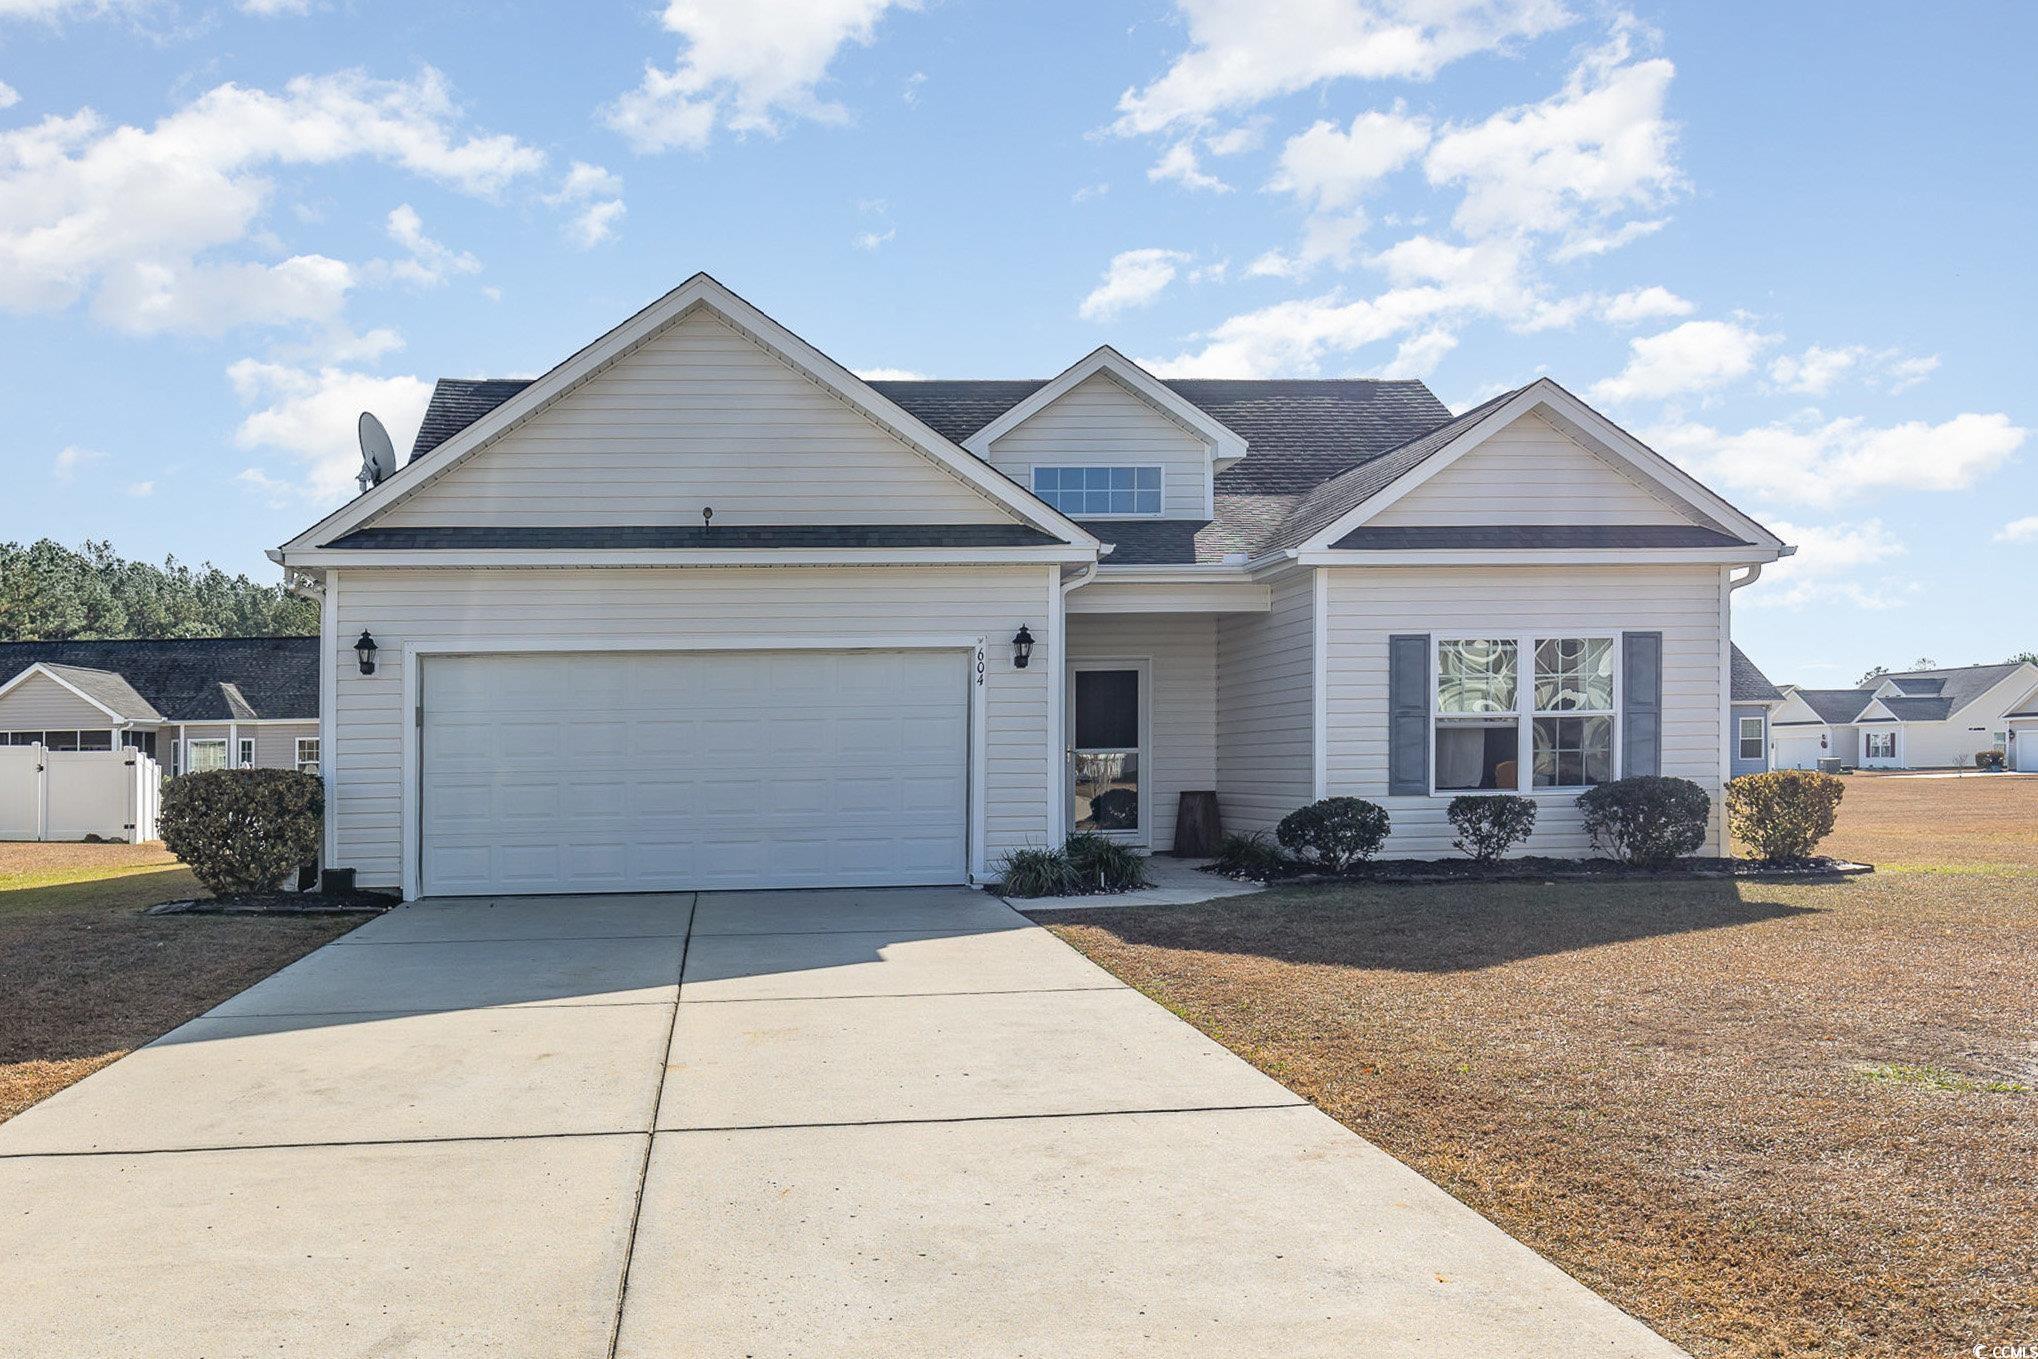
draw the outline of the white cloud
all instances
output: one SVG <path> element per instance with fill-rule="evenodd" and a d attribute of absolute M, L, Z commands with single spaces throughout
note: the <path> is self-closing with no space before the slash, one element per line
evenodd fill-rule
<path fill-rule="evenodd" d="M 1699 424 L 1674 425 L 1647 432 L 1645 441 L 1702 477 L 1723 487 L 1797 503 L 1827 505 L 1853 496 L 1884 491 L 1956 491 L 1968 489 L 2007 462 L 2026 440 L 2029 431 L 2013 425 L 2005 414 L 1965 413 L 1935 425 L 1919 421 L 1877 428 L 1858 418 L 1779 422 L 1730 434 Z"/>
<path fill-rule="evenodd" d="M 776 135 L 787 118 L 842 123 L 849 115 L 842 105 L 822 99 L 817 91 L 843 46 L 871 44 L 880 20 L 893 8 L 918 8 L 914 0 L 777 0 L 769 5 L 750 0 L 669 0 L 662 14 L 663 25 L 685 41 L 677 63 L 670 71 L 648 64 L 640 84 L 606 111 L 607 121 L 640 152 L 704 148 L 718 129 Z"/>
<path fill-rule="evenodd" d="M 408 203 L 399 205 L 388 214 L 385 225 L 388 236 L 407 252 L 408 258 L 386 263 L 383 271 L 391 278 L 422 287 L 440 286 L 450 275 L 478 272 L 482 266 L 479 259 L 467 252 L 454 250 L 425 235 L 420 215 Z"/>
<path fill-rule="evenodd" d="M 1407 341 L 1406 355 L 1393 361 L 1412 363 L 1423 357 L 1441 358 L 1445 320 L 1468 317 L 1492 318 L 1522 332 L 1569 324 L 1585 311 L 1589 298 L 1548 299 L 1523 277 L 1523 247 L 1516 241 L 1492 240 L 1466 246 L 1418 235 L 1368 258 L 1393 286 L 1374 297 L 1352 300 L 1335 292 L 1312 298 L 1291 300 L 1232 317 L 1195 337 L 1202 348 L 1141 362 L 1170 376 L 1257 377 L 1318 374 L 1332 356 L 1390 340 Z M 1274 274 L 1291 262 L 1283 258 L 1260 258 L 1247 267 L 1248 275 Z"/>
<path fill-rule="evenodd" d="M 1414 335 L 1400 344 L 1392 360 L 1372 372 L 1370 376 L 1386 380 L 1398 380 L 1414 378 L 1428 378 L 1457 344 L 1457 336 L 1447 329 L 1435 328 Z"/>
<path fill-rule="evenodd" d="M 544 201 L 551 205 L 578 207 L 566 229 L 567 237 L 582 249 L 589 249 L 613 237 L 617 225 L 627 210 L 621 197 L 623 180 L 602 166 L 576 160 L 571 165 L 558 190 L 545 196 Z"/>
<path fill-rule="evenodd" d="M 2023 517 L 2006 523 L 1994 536 L 1995 541 L 2004 542 L 2017 542 L 2038 541 L 2038 515 Z"/>
<path fill-rule="evenodd" d="M 1607 224 L 1631 209 L 1655 207 L 1685 186 L 1673 160 L 1674 130 L 1663 114 L 1674 67 L 1664 58 L 1632 59 L 1636 25 L 1623 17 L 1606 44 L 1585 56 L 1558 93 L 1538 103 L 1504 110 L 1474 125 L 1442 129 L 1424 162 L 1432 184 L 1462 184 L 1465 193 L 1453 219 L 1458 228 L 1473 237 L 1524 232 L 1568 234 L 1574 249 L 1588 254 L 1617 245 L 1622 237 L 1605 235 Z"/>
<path fill-rule="evenodd" d="M 1916 591 L 1916 583 L 1899 578 L 1882 578 L 1871 568 L 1905 554 L 1908 548 L 1877 519 L 1858 522 L 1815 525 L 1776 521 L 1769 525 L 1783 540 L 1798 547 L 1797 554 L 1767 566 L 1761 580 L 1740 597 L 1750 606 L 1797 608 L 1826 603 L 1839 603 L 1867 609 L 1887 609 L 1906 602 Z"/>
<path fill-rule="evenodd" d="M 19 102 L 20 97 L 18 92 L 4 81 L 0 81 L 0 110 L 12 107 Z"/>
<path fill-rule="evenodd" d="M 1083 319 L 1097 321 L 1112 319 L 1126 310 L 1151 304 L 1193 257 L 1186 252 L 1157 248 L 1144 248 L 1120 252 L 1109 261 L 1103 280 L 1080 303 L 1078 312 Z"/>
<path fill-rule="evenodd" d="M 1562 263 L 1609 253 L 1633 241 L 1660 231 L 1668 225 L 1669 218 L 1630 221 L 1610 230 L 1575 232 L 1550 251 L 1551 261 Z"/>
<path fill-rule="evenodd" d="M 0 20 L 23 19 L 52 23 L 70 16 L 93 16 L 142 7 L 139 0 L 0 0 Z"/>
<path fill-rule="evenodd" d="M 1122 95 L 1114 129 L 1123 135 L 1153 134 L 1335 79 L 1428 78 L 1454 60 L 1559 28 L 1572 20 L 1559 0 L 1177 0 L 1177 8 L 1187 26 L 1190 46 L 1157 81 Z"/>
<path fill-rule="evenodd" d="M 1257 149 L 1263 144 L 1266 132 L 1271 120 L 1262 115 L 1220 132 L 1204 136 L 1204 146 L 1211 154 L 1222 157 L 1237 155 Z"/>
<path fill-rule="evenodd" d="M 1348 212 L 1312 214 L 1305 222 L 1301 239 L 1294 251 L 1269 250 L 1251 262 L 1246 271 L 1249 276 L 1300 278 L 1324 263 L 1340 269 L 1349 267 L 1358 257 L 1358 249 L 1371 220 L 1363 210 L 1354 209 Z"/>
<path fill-rule="evenodd" d="M 1885 371 L 1890 383 L 1888 390 L 1892 394 L 1898 394 L 1925 381 L 1942 364 L 1939 355 L 1929 356 L 1901 357 L 1893 359 L 1887 366 Z"/>
<path fill-rule="evenodd" d="M 230 324 L 315 319 L 333 315 L 353 278 L 349 265 L 315 254 L 275 262 L 217 259 L 229 247 L 262 243 L 255 230 L 274 192 L 273 170 L 371 158 L 474 195 L 489 195 L 543 164 L 542 153 L 506 135 L 462 135 L 459 113 L 442 76 L 427 67 L 412 81 L 377 81 L 357 71 L 292 79 L 279 95 L 229 84 L 216 87 L 148 128 L 110 125 L 89 109 L 0 133 L 0 309 L 57 311 L 89 295 L 100 318 L 119 328 L 219 330 Z"/>
<path fill-rule="evenodd" d="M 925 380 L 926 375 L 917 371 L 901 368 L 881 367 L 861 368 L 852 370 L 858 377 L 868 381 L 914 381 Z"/>
<path fill-rule="evenodd" d="M 107 456 L 104 452 L 68 445 L 57 453 L 52 463 L 52 474 L 55 479 L 67 482 L 73 480 L 80 470 L 103 461 Z"/>
<path fill-rule="evenodd" d="M 1193 141 L 1183 140 L 1168 148 L 1146 173 L 1150 182 L 1174 181 L 1188 189 L 1225 193 L 1231 191 L 1231 186 L 1217 177 L 1202 170 Z"/>
<path fill-rule="evenodd" d="M 313 6 L 312 0 L 239 0 L 239 8 L 245 13 L 260 17 L 301 16 L 311 13 Z"/>
<path fill-rule="evenodd" d="M 1074 191 L 1070 198 L 1072 203 L 1080 204 L 1108 194 L 1110 190 L 1110 184 L 1106 182 L 1100 182 L 1083 186 Z"/>
<path fill-rule="evenodd" d="M 1628 325 L 1648 320 L 1690 315 L 1696 305 L 1660 286 L 1650 286 L 1626 291 L 1605 300 L 1599 308 L 1602 318 L 1616 325 Z"/>
<path fill-rule="evenodd" d="M 852 239 L 852 243 L 857 249 L 873 253 L 896 238 L 896 227 L 888 227 L 883 231 L 867 230 L 856 234 Z"/>
<path fill-rule="evenodd" d="M 1786 390 L 1805 395 L 1824 395 L 1838 379 L 1859 364 L 1868 351 L 1862 346 L 1831 348 L 1813 345 L 1801 353 L 1780 355 L 1770 363 L 1770 380 Z"/>
<path fill-rule="evenodd" d="M 156 487 L 155 480 L 142 480 L 129 483 L 124 487 L 125 493 L 132 497 L 139 498 L 145 498 L 153 495 Z"/>
<path fill-rule="evenodd" d="M 1430 125 L 1426 119 L 1406 116 L 1398 107 L 1392 112 L 1369 111 L 1356 116 L 1346 130 L 1329 121 L 1320 121 L 1285 142 L 1269 189 L 1291 193 L 1321 210 L 1344 207 L 1360 199 L 1382 179 L 1414 160 L 1430 143 Z"/>
<path fill-rule="evenodd" d="M 311 368 L 248 359 L 232 364 L 227 373 L 243 405 L 255 407 L 236 428 L 234 444 L 245 450 L 275 450 L 290 456 L 299 467 L 295 476 L 281 479 L 254 467 L 240 474 L 239 480 L 264 494 L 317 503 L 333 503 L 353 494 L 360 460 L 355 432 L 358 413 L 372 410 L 389 429 L 399 450 L 408 449 L 428 402 L 432 385 L 414 376 L 382 376 L 331 366 Z"/>
<path fill-rule="evenodd" d="M 567 231 L 569 238 L 582 249 L 590 249 L 613 237 L 617 225 L 626 213 L 626 205 L 621 199 L 605 199 L 588 205 L 570 220 Z"/>
<path fill-rule="evenodd" d="M 1773 339 L 1738 323 L 1717 321 L 1690 321 L 1664 332 L 1630 341 L 1630 356 L 1622 373 L 1594 384 L 1591 390 L 1596 399 L 1611 401 L 1666 397 L 1716 387 L 1745 376 L 1753 369 L 1757 355 Z"/>

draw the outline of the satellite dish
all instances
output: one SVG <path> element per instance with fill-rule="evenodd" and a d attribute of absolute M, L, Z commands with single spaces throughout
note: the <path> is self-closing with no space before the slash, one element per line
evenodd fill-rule
<path fill-rule="evenodd" d="M 397 468 L 395 449 L 386 428 L 372 412 L 363 411 L 359 417 L 357 426 L 358 440 L 362 455 L 362 467 L 358 479 L 362 493 L 380 483 L 395 472 Z"/>

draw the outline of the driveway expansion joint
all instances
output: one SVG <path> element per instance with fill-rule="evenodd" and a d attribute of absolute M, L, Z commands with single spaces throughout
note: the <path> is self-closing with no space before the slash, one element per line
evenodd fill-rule
<path fill-rule="evenodd" d="M 679 1004 L 692 1006 L 713 1005 L 854 1001 L 1008 995 L 1048 995 L 1093 992 L 1127 991 L 1133 989 L 1121 983 L 1107 985 L 952 991 L 922 991 L 872 994 L 858 993 L 805 996 L 793 995 L 732 997 L 686 1000 L 682 994 Z"/>
<path fill-rule="evenodd" d="M 956 1125 L 1032 1121 L 1115 1118 L 1148 1115 L 1177 1115 L 1267 1111 L 1314 1107 L 1300 1098 L 1288 1101 L 1227 1105 L 1183 1106 L 974 1115 L 956 1115 L 909 1118 L 656 1128 L 655 1135 L 707 1134 L 741 1132 L 765 1132 L 875 1127 Z"/>

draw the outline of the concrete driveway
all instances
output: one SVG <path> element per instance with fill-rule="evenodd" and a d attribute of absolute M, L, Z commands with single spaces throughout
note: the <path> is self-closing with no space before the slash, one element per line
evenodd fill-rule
<path fill-rule="evenodd" d="M 0 1328 L 9 1356 L 531 1356 L 1095 1354 L 1674 1356 L 1681 1353 L 1467 1209 L 983 893 L 928 889 L 428 902 L 396 909 L 0 1128 Z"/>

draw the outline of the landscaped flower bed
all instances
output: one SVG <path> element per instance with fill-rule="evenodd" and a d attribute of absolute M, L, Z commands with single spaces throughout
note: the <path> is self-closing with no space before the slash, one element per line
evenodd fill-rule
<path fill-rule="evenodd" d="M 1776 863 L 1741 858 L 1688 857 L 1663 867 L 1644 867 L 1602 858 L 1578 859 L 1527 856 L 1484 863 L 1469 858 L 1409 859 L 1363 862 L 1333 874 L 1297 860 L 1283 868 L 1227 866 L 1223 859 L 1204 866 L 1204 871 L 1241 881 L 1299 883 L 1326 882 L 1429 883 L 1460 881 L 1546 881 L 1614 879 L 1789 878 L 1853 876 L 1873 872 L 1873 866 L 1822 856 Z"/>

